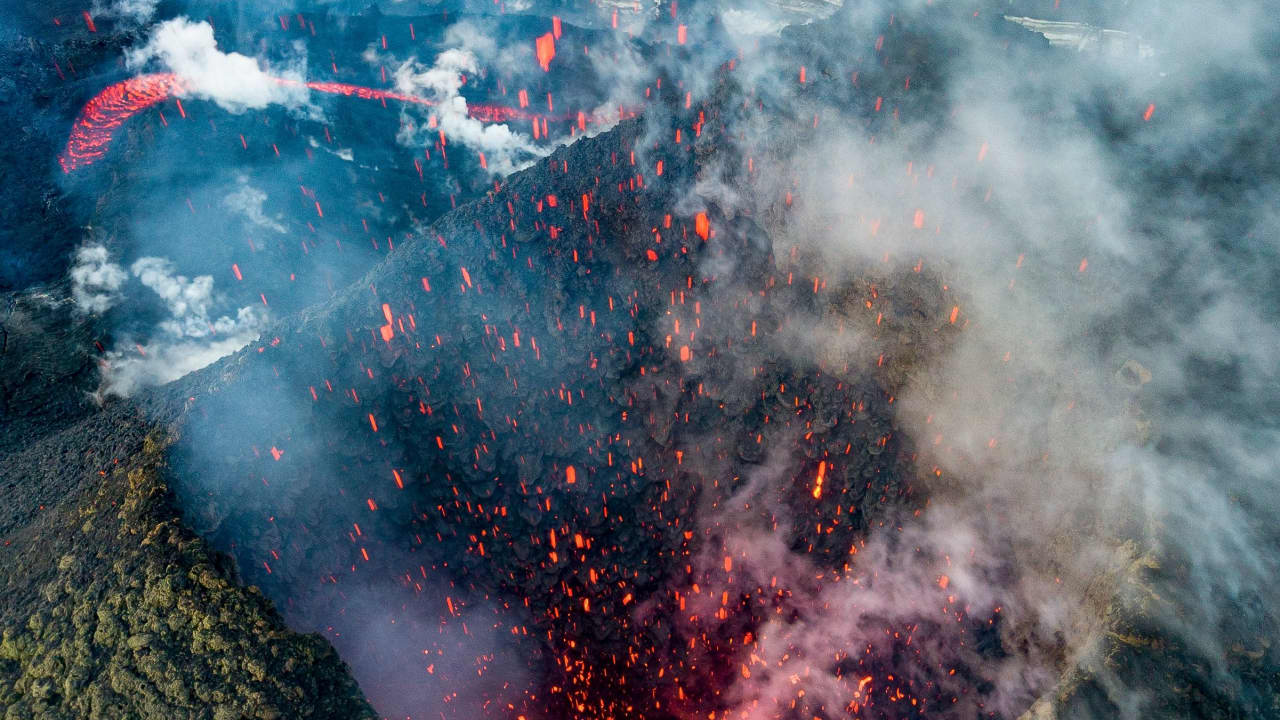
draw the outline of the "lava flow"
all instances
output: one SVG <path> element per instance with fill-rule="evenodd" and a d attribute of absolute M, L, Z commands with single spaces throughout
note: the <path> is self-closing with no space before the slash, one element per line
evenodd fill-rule
<path fill-rule="evenodd" d="M 157 73 L 136 76 L 109 86 L 92 98 L 82 109 L 78 116 L 59 161 L 65 174 L 93 163 L 105 155 L 117 129 L 133 116 L 172 97 L 180 95 L 188 89 L 179 75 L 172 73 Z M 303 85 L 314 91 L 380 101 L 391 100 L 433 107 L 437 102 L 418 96 L 339 82 L 301 81 L 284 78 L 273 78 L 274 82 L 290 86 Z M 513 120 L 530 120 L 541 117 L 524 110 L 501 105 L 468 104 L 467 115 L 483 122 L 507 122 Z M 608 119 L 598 115 L 576 113 L 542 120 L 562 120 L 573 116 L 580 125 L 599 122 Z M 619 117 L 633 115 L 634 111 L 619 109 Z"/>

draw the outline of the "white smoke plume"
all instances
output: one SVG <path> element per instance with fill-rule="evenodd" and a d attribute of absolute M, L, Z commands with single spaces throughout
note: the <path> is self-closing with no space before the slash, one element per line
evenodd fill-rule
<path fill-rule="evenodd" d="M 207 22 L 193 22 L 183 16 L 157 24 L 146 44 L 126 52 L 126 63 L 130 68 L 139 69 L 153 62 L 181 77 L 186 93 L 199 98 L 211 100 L 227 111 L 237 113 L 277 104 L 300 109 L 307 103 L 308 91 L 301 83 L 306 77 L 300 62 L 289 68 L 264 68 L 258 60 L 236 52 L 226 53 L 218 50 L 212 26 Z M 283 78 L 293 82 L 282 84 L 274 78 Z"/>
<path fill-rule="evenodd" d="M 164 302 L 170 316 L 158 324 L 153 335 L 130 345 L 124 342 L 108 353 L 98 394 L 101 398 L 110 395 L 126 397 L 145 387 L 164 384 L 206 366 L 257 339 L 267 319 L 266 312 L 250 306 L 242 307 L 233 315 L 214 315 L 219 301 L 214 292 L 212 277 L 206 275 L 190 278 L 176 273 L 170 260 L 157 257 L 144 257 L 131 264 L 130 272 L 139 282 L 152 291 Z"/>
<path fill-rule="evenodd" d="M 480 70 L 476 56 L 470 49 L 450 49 L 439 54 L 431 67 L 427 67 L 412 56 L 394 71 L 395 86 L 398 92 L 431 98 L 438 103 L 431 111 L 436 123 L 419 124 L 407 119 L 398 137 L 402 144 L 421 144 L 433 141 L 438 131 L 443 132 L 447 141 L 457 142 L 483 154 L 490 172 L 505 175 L 527 166 L 535 160 L 548 154 L 551 150 L 533 144 L 532 140 L 514 131 L 506 124 L 486 124 L 468 115 L 467 101 L 460 94 L 463 73 L 474 74 Z"/>
<path fill-rule="evenodd" d="M 219 337 L 210 341 L 174 341 L 170 339 L 154 340 L 127 350 L 114 350 L 108 353 L 101 386 L 97 392 L 99 399 L 108 396 L 128 397 L 146 387 L 162 385 L 207 366 L 218 360 L 239 350 L 258 337 L 258 331 L 250 328 L 258 325 L 258 320 L 250 316 L 237 317 L 240 325 L 232 335 Z"/>
<path fill-rule="evenodd" d="M 103 313 L 117 303 L 120 298 L 119 290 L 128 277 L 124 269 L 110 260 L 108 251 L 102 244 L 91 243 L 85 245 L 76 250 L 74 263 L 69 273 L 72 284 L 72 295 L 77 308 L 81 311 L 91 313 Z"/>

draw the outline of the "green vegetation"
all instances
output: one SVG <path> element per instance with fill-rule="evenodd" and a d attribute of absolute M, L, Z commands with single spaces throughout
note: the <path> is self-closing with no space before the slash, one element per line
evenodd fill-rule
<path fill-rule="evenodd" d="M 255 588 L 238 586 L 225 558 L 218 557 L 180 522 L 164 480 L 163 450 L 170 440 L 154 432 L 145 442 L 141 457 L 102 478 L 98 488 L 67 508 L 41 532 L 44 542 L 26 547 L 50 550 L 52 556 L 30 559 L 28 575 L 44 581 L 24 623 L 6 622 L 0 642 L 0 705 L 4 720 L 139 719 L 264 720 L 304 718 L 375 718 L 332 646 L 318 635 L 301 635 L 288 630 L 270 602 Z"/>

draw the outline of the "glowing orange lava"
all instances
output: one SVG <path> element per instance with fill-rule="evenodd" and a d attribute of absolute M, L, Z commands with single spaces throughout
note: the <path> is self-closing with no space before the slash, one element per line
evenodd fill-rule
<path fill-rule="evenodd" d="M 104 156 L 118 128 L 135 115 L 170 98 L 183 94 L 187 89 L 181 77 L 172 73 L 157 73 L 136 76 L 109 86 L 88 101 L 79 113 L 59 162 L 64 172 L 68 173 L 91 164 Z M 303 81 L 284 78 L 272 78 L 279 84 L 289 86 L 303 85 L 313 91 L 379 101 L 391 100 L 433 107 L 435 102 L 429 99 L 397 92 L 338 82 Z M 483 122 L 506 122 L 514 120 L 543 120 L 545 129 L 546 117 L 517 108 L 485 104 L 468 104 L 468 115 Z M 587 122 L 597 123 L 612 119 L 603 115 L 573 113 L 550 118 L 557 122 L 571 117 L 583 125 Z M 627 117 L 635 114 L 634 110 L 619 108 L 617 117 Z"/>

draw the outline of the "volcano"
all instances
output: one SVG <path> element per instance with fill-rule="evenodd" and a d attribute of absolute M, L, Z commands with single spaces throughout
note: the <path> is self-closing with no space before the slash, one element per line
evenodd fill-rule
<path fill-rule="evenodd" d="M 1268 221 L 1234 173 L 1276 177 L 1280 164 L 1248 152 L 1214 166 L 1161 121 L 1190 91 L 1156 64 L 1180 35 L 1152 24 L 1131 59 L 1124 43 L 1061 45 L 1042 28 L 1095 30 L 1126 19 L 1093 9 L 1045 21 L 974 8 L 661 5 L 659 10 L 568 6 L 508 15 L 462 5 L 405 15 L 317 6 L 271 14 L 251 6 L 209 11 L 220 45 L 253 49 L 270 85 L 313 90 L 306 103 L 278 98 L 248 109 L 206 76 L 155 67 L 122 79 L 115 68 L 58 93 L 40 165 L 64 208 L 44 223 L 83 241 L 13 250 L 26 263 L 3 301 L 0 704 L 8 717 L 279 718 L 868 718 L 1273 717 L 1280 694 L 1268 496 L 1266 352 L 1219 352 L 1228 313 L 1265 337 L 1264 302 L 1269 252 L 1242 241 L 1210 246 L 1198 232 L 1264 233 Z M 159 46 L 161 19 L 137 25 L 76 10 L 55 18 L 99 39 L 101 56 Z M 1189 286 L 1220 308 L 1202 321 L 1161 310 Z M 309 79 L 280 73 L 305 47 Z M 54 46 L 60 74 L 80 35 Z M 1206 274 L 1181 269 L 1199 251 Z"/>

